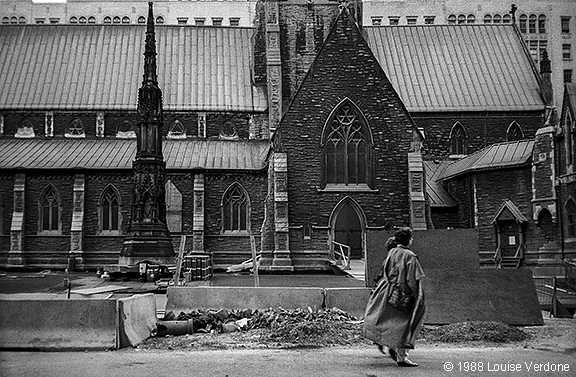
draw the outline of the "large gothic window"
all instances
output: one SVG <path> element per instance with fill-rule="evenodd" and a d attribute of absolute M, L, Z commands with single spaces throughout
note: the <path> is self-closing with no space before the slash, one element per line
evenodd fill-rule
<path fill-rule="evenodd" d="M 466 133 L 464 128 L 461 123 L 457 122 L 452 128 L 450 135 L 450 155 L 465 155 L 467 147 L 466 144 Z"/>
<path fill-rule="evenodd" d="M 229 187 L 224 194 L 222 202 L 222 207 L 223 215 L 222 213 L 223 224 L 222 228 L 224 232 L 242 232 L 248 230 L 249 214 L 249 199 L 247 194 L 243 187 L 239 183 L 235 183 Z"/>
<path fill-rule="evenodd" d="M 576 203 L 571 197 L 566 203 L 565 208 L 567 224 L 566 223 L 567 235 L 568 237 L 572 238 L 576 237 Z"/>
<path fill-rule="evenodd" d="M 506 140 L 509 141 L 515 141 L 520 140 L 524 138 L 524 135 L 522 130 L 518 123 L 514 121 L 510 125 L 507 131 Z"/>
<path fill-rule="evenodd" d="M 45 189 L 41 195 L 39 203 L 40 221 L 40 232 L 58 232 L 60 229 L 60 198 L 56 189 L 50 185 Z"/>
<path fill-rule="evenodd" d="M 345 100 L 334 110 L 324 128 L 322 141 L 324 164 L 324 176 L 326 184 L 350 185 L 367 184 L 371 168 L 370 162 L 371 158 L 370 154 L 372 142 L 370 130 L 362 113 L 351 101 Z"/>
<path fill-rule="evenodd" d="M 100 206 L 101 232 L 120 232 L 120 222 L 121 218 L 120 213 L 120 201 L 118 193 L 114 187 L 110 185 L 101 193 Z"/>

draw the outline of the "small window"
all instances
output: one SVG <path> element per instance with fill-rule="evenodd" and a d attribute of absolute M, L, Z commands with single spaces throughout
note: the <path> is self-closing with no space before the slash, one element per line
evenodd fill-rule
<path fill-rule="evenodd" d="M 113 21 L 111 21 L 115 24 L 117 24 L 121 23 L 121 20 L 119 16 L 115 16 L 114 18 L 113 16 Z"/>
<path fill-rule="evenodd" d="M 312 234 L 313 230 L 312 225 L 309 223 L 305 223 L 303 227 L 303 236 L 305 240 L 310 239 L 312 238 Z"/>
<path fill-rule="evenodd" d="M 49 18 L 50 24 L 58 24 L 60 20 L 60 18 Z"/>
<path fill-rule="evenodd" d="M 19 17 L 18 22 L 20 24 L 26 24 L 26 18 L 24 17 Z"/>
<path fill-rule="evenodd" d="M 450 136 L 450 155 L 466 155 L 466 135 L 465 130 L 461 123 L 457 122 L 452 128 Z"/>
<path fill-rule="evenodd" d="M 538 18 L 538 33 L 542 34 L 546 33 L 546 16 L 544 15 L 540 15 Z"/>
<path fill-rule="evenodd" d="M 567 60 L 571 59 L 571 44 L 563 44 L 562 47 L 563 55 L 563 59 Z"/>
<path fill-rule="evenodd" d="M 82 122 L 78 117 L 70 122 L 69 126 L 66 133 L 65 132 L 65 137 L 70 138 L 81 138 L 85 137 L 85 134 L 84 127 Z"/>
<path fill-rule="evenodd" d="M 130 24 L 131 21 L 129 17 L 128 16 L 124 16 L 122 19 L 122 23 L 125 24 Z"/>
<path fill-rule="evenodd" d="M 417 16 L 408 16 L 407 19 L 407 24 L 410 25 L 415 25 L 417 22 Z"/>
<path fill-rule="evenodd" d="M 519 16 L 519 28 L 521 33 L 526 33 L 527 31 L 527 19 L 528 19 L 527 15 L 523 14 Z"/>
<path fill-rule="evenodd" d="M 109 24 L 112 23 L 112 18 L 108 16 L 104 17 L 103 21 L 105 24 Z"/>
<path fill-rule="evenodd" d="M 536 15 L 533 14 L 529 16 L 528 23 L 528 32 L 531 33 L 536 33 L 536 23 L 537 19 Z"/>
<path fill-rule="evenodd" d="M 570 17 L 566 16 L 562 16 L 561 19 L 561 33 L 564 34 L 569 34 L 570 32 Z"/>
<path fill-rule="evenodd" d="M 169 131 L 168 132 L 168 136 L 169 138 L 180 139 L 185 139 L 186 137 L 186 132 L 185 128 L 182 123 L 178 120 L 175 120 L 170 127 Z"/>
<path fill-rule="evenodd" d="M 237 183 L 233 183 L 226 191 L 222 200 L 222 216 L 223 224 L 222 226 L 223 232 L 244 232 L 248 230 L 249 212 L 249 201 L 247 193 L 241 185 Z"/>
<path fill-rule="evenodd" d="M 378 26 L 382 25 L 382 17 L 380 16 L 376 17 L 372 17 L 372 25 L 374 26 Z"/>
<path fill-rule="evenodd" d="M 188 22 L 188 17 L 177 17 L 178 26 L 179 25 L 186 25 Z"/>
<path fill-rule="evenodd" d="M 567 233 L 568 237 L 572 238 L 576 237 L 576 203 L 571 197 L 566 203 L 565 208 L 566 212 L 567 224 L 566 223 Z"/>
<path fill-rule="evenodd" d="M 464 24 L 466 21 L 466 16 L 464 14 L 460 14 L 459 16 L 458 14 L 458 24 Z"/>
<path fill-rule="evenodd" d="M 573 71 L 572 69 L 565 69 L 564 72 L 564 83 L 572 83 L 572 79 Z"/>
<path fill-rule="evenodd" d="M 2 22 L 2 24 L 8 24 L 10 23 L 10 19 L 7 17 L 3 17 Z"/>
<path fill-rule="evenodd" d="M 495 14 L 493 17 L 493 22 L 494 24 L 498 24 L 502 23 L 502 18 L 500 14 Z"/>
<path fill-rule="evenodd" d="M 18 23 L 18 19 L 15 17 L 11 17 L 10 20 L 10 24 L 16 24 Z"/>
<path fill-rule="evenodd" d="M 70 18 L 69 22 L 72 24 L 77 24 L 78 22 L 78 21 L 77 17 L 73 17 L 75 16 L 71 17 Z"/>
<path fill-rule="evenodd" d="M 389 25 L 399 25 L 400 16 L 389 16 Z"/>
<path fill-rule="evenodd" d="M 435 16 L 425 16 L 424 19 L 424 23 L 428 25 L 434 24 L 435 20 Z"/>
<path fill-rule="evenodd" d="M 224 123 L 221 127 L 220 132 L 220 138 L 223 139 L 229 140 L 234 139 L 238 139 L 238 135 L 236 127 L 234 123 L 228 121 Z"/>
<path fill-rule="evenodd" d="M 506 24 L 511 23 L 511 15 L 509 14 L 504 14 L 502 18 L 502 22 Z"/>
<path fill-rule="evenodd" d="M 91 24 L 95 24 L 96 22 L 96 18 L 92 16 L 88 18 L 88 23 Z"/>
<path fill-rule="evenodd" d="M 466 22 L 470 24 L 474 24 L 476 22 L 476 18 L 475 15 L 471 14 L 470 13 L 467 17 Z"/>
<path fill-rule="evenodd" d="M 448 24 L 456 24 L 456 15 L 452 14 L 448 16 Z"/>
<path fill-rule="evenodd" d="M 34 128 L 32 124 L 29 120 L 25 119 L 20 124 L 14 137 L 17 138 L 34 138 L 35 136 Z"/>
<path fill-rule="evenodd" d="M 523 140 L 524 136 L 523 131 L 517 122 L 512 122 L 507 131 L 506 140 L 510 142 L 511 141 Z"/>
<path fill-rule="evenodd" d="M 486 14 L 484 17 L 483 21 L 485 24 L 489 24 L 492 23 L 492 15 L 490 14 Z"/>
<path fill-rule="evenodd" d="M 566 162 L 568 166 L 573 164 L 574 160 L 574 126 L 572 122 L 571 113 L 568 111 L 566 111 L 563 128 L 564 128 L 565 137 L 566 157 Z"/>
<path fill-rule="evenodd" d="M 126 120 L 121 123 L 118 127 L 116 131 L 116 138 L 123 139 L 129 139 L 136 138 L 136 135 L 132 124 L 130 121 Z"/>
<path fill-rule="evenodd" d="M 140 16 L 139 18 L 138 16 L 138 23 L 141 24 L 145 24 L 146 22 L 146 18 L 144 16 Z"/>
<path fill-rule="evenodd" d="M 164 24 L 165 21 L 163 17 L 161 16 L 157 16 L 155 22 L 156 20 L 156 24 Z"/>
<path fill-rule="evenodd" d="M 213 17 L 212 20 L 212 26 L 222 26 L 222 21 L 224 20 L 220 17 Z"/>
<path fill-rule="evenodd" d="M 195 18 L 195 25 L 198 26 L 204 26 L 205 24 L 205 18 Z"/>
<path fill-rule="evenodd" d="M 39 203 L 40 232 L 58 232 L 60 229 L 60 199 L 57 191 L 54 187 L 50 185 L 44 191 L 41 195 Z"/>
<path fill-rule="evenodd" d="M 79 23 L 82 24 L 86 24 L 87 22 L 87 21 L 86 17 L 80 17 L 78 20 Z"/>
<path fill-rule="evenodd" d="M 35 18 L 36 25 L 37 24 L 44 24 L 45 22 L 45 18 Z"/>
<path fill-rule="evenodd" d="M 240 18 L 235 17 L 233 18 L 229 18 L 230 26 L 239 26 L 240 22 Z"/>

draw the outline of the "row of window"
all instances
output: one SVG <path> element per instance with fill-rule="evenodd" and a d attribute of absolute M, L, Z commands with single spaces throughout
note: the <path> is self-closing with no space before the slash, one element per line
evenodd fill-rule
<path fill-rule="evenodd" d="M 456 122 L 453 126 L 450 133 L 450 155 L 467 155 L 467 135 L 466 131 L 464 127 L 460 122 Z M 518 123 L 514 121 L 509 126 L 506 133 L 506 141 L 513 141 L 520 140 L 524 138 L 524 133 L 522 129 Z"/>
<path fill-rule="evenodd" d="M 131 24 L 132 22 L 131 18 L 127 16 L 106 16 L 102 19 L 102 23 L 107 24 Z M 92 16 L 72 16 L 68 19 L 70 24 L 96 24 L 97 22 L 96 17 Z M 14 17 L 3 17 L 2 22 L 4 24 L 26 24 L 27 20 L 25 16 Z M 54 24 L 59 23 L 60 18 L 35 18 L 35 24 L 41 24 L 50 23 Z M 211 26 L 223 26 L 223 17 L 211 17 Z M 206 18 L 202 17 L 196 17 L 194 20 L 194 24 L 198 26 L 202 26 L 206 25 Z M 229 17 L 229 26 L 239 26 L 240 22 L 240 17 Z M 178 17 L 177 20 L 179 25 L 183 25 L 188 24 L 189 17 Z M 165 20 L 163 16 L 157 16 L 155 20 L 156 24 L 164 24 Z M 146 24 L 146 17 L 142 16 L 139 16 L 136 21 L 139 24 Z"/>
<path fill-rule="evenodd" d="M 243 186 L 236 182 L 227 188 L 222 197 L 221 206 L 221 228 L 224 233 L 247 232 L 249 225 L 249 196 Z M 110 184 L 102 191 L 98 203 L 98 210 L 99 230 L 101 234 L 120 234 L 122 226 L 122 204 L 121 197 L 116 187 Z M 62 234 L 62 201 L 59 191 L 50 183 L 43 191 L 38 201 L 39 215 L 39 232 L 43 234 Z M 167 197 L 167 216 L 173 219 L 175 215 L 180 218 L 176 223 L 181 224 L 182 210 L 181 200 L 179 206 L 171 206 Z M 171 192 L 178 191 L 169 180 L 166 185 Z M 181 225 L 179 229 L 169 229 L 173 232 L 182 232 Z"/>

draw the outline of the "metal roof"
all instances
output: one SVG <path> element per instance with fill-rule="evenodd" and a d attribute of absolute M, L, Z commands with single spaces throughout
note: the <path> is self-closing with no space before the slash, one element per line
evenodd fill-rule
<path fill-rule="evenodd" d="M 521 223 L 525 223 L 529 222 L 527 218 L 522 213 L 515 204 L 511 201 L 506 199 L 496 214 L 493 218 L 490 223 L 492 224 L 497 221 L 506 208 L 507 209 L 508 209 L 517 222 Z"/>
<path fill-rule="evenodd" d="M 457 205 L 457 203 L 447 191 L 443 188 L 439 178 L 444 169 L 449 163 L 448 161 L 433 161 L 425 160 L 423 163 L 426 176 L 426 192 L 431 207 L 453 207 Z"/>
<path fill-rule="evenodd" d="M 576 84 L 574 83 L 565 83 L 565 87 L 566 95 L 568 96 L 568 100 L 572 109 L 572 114 L 576 113 Z"/>
<path fill-rule="evenodd" d="M 0 30 L 0 109 L 27 109 L 136 110 L 138 89 L 142 82 L 144 41 L 146 25 L 1 25 Z M 253 28 L 231 27 L 156 26 L 158 77 L 159 85 L 163 93 L 164 109 L 190 111 L 264 111 L 268 108 L 266 89 L 252 85 L 251 73 Z"/>
<path fill-rule="evenodd" d="M 136 154 L 136 140 L 112 139 L 0 139 L 0 169 L 14 169 L 18 168 L 33 169 L 132 169 L 132 163 Z M 198 168 L 202 168 L 210 170 L 262 170 L 266 165 L 266 159 L 269 148 L 269 141 L 260 141 L 195 140 L 164 140 L 163 145 L 164 159 L 168 170 L 188 170 Z"/>
<path fill-rule="evenodd" d="M 448 165 L 440 175 L 439 179 L 446 179 L 472 171 L 495 169 L 516 166 L 526 164 L 531 158 L 534 145 L 534 140 L 530 139 L 494 144 L 489 146 L 481 150 L 454 162 Z"/>
<path fill-rule="evenodd" d="M 542 110 L 545 106 L 540 94 L 539 84 L 533 65 L 520 37 L 511 25 L 475 24 L 473 25 L 438 25 L 384 26 L 366 27 L 367 40 L 382 67 L 407 108 L 411 112 L 456 111 L 501 111 Z"/>

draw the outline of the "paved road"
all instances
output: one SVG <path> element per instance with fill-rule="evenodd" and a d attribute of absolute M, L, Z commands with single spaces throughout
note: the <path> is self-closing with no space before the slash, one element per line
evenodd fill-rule
<path fill-rule="evenodd" d="M 384 376 L 388 377 L 401 376 L 421 377 L 426 376 L 570 376 L 576 376 L 576 350 L 562 353 L 552 351 L 516 348 L 457 348 L 451 349 L 431 347 L 414 350 L 412 357 L 422 365 L 417 368 L 399 368 L 389 359 L 383 357 L 374 349 L 358 349 L 330 348 L 298 350 L 227 350 L 188 352 L 168 351 L 150 351 L 130 349 L 107 352 L 61 352 L 54 353 L 32 352 L 0 352 L 0 374 L 5 377 L 18 376 L 65 377 L 90 376 L 107 377 L 183 376 L 206 377 L 249 377 L 260 376 L 273 377 L 316 376 L 369 377 Z M 449 361 L 454 369 L 448 372 L 445 368 Z M 535 364 L 540 364 L 540 370 L 535 370 Z M 509 371 L 496 371 L 504 367 Z M 483 371 L 471 371 L 474 367 Z M 550 371 L 559 368 L 564 371 Z"/>

